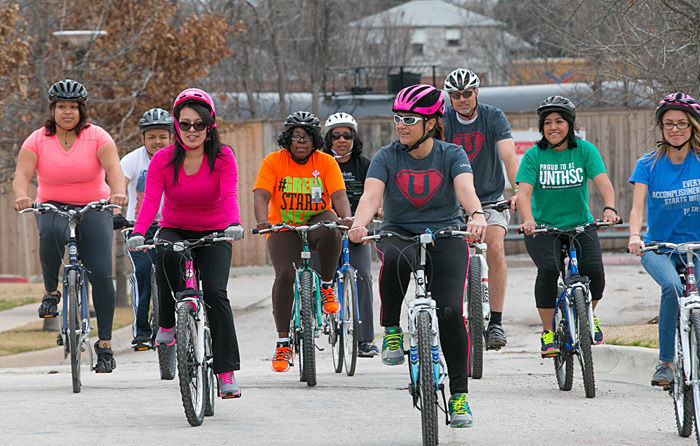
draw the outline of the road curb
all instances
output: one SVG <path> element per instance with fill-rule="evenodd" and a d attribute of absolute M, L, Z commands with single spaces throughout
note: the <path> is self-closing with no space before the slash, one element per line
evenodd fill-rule
<path fill-rule="evenodd" d="M 659 349 L 655 349 L 640 347 L 605 345 L 596 345 L 592 348 L 594 367 L 595 372 L 600 372 L 605 373 L 624 382 L 646 385 L 650 384 L 651 377 L 658 362 Z"/>

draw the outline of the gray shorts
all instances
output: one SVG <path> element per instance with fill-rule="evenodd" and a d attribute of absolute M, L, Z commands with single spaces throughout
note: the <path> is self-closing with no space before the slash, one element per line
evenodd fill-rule
<path fill-rule="evenodd" d="M 507 234 L 507 227 L 509 223 L 510 219 L 510 211 L 508 210 L 501 212 L 496 211 L 492 209 L 485 209 L 484 212 L 486 221 L 488 226 L 499 226 L 503 227 Z M 504 199 L 504 195 L 498 198 L 499 201 Z"/>

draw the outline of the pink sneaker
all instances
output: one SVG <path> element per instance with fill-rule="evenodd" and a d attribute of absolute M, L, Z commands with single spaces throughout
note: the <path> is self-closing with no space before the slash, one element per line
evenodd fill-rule
<path fill-rule="evenodd" d="M 160 345 L 171 346 L 175 344 L 175 340 L 176 328 L 163 328 L 161 327 L 158 332 L 155 341 L 156 345 Z"/>
<path fill-rule="evenodd" d="M 235 380 L 233 371 L 229 371 L 218 375 L 219 385 L 219 393 L 221 398 L 226 399 L 233 398 L 237 398 L 241 397 L 241 391 L 237 384 Z"/>

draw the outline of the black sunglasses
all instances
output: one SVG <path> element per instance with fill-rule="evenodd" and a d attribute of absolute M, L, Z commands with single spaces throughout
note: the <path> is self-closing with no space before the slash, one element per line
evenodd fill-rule
<path fill-rule="evenodd" d="M 353 134 L 349 132 L 340 133 L 336 132 L 332 132 L 334 133 L 331 133 L 331 139 L 333 140 L 337 140 L 341 138 L 342 137 L 346 140 L 352 140 L 353 138 Z"/>
<path fill-rule="evenodd" d="M 192 128 L 194 128 L 194 130 L 199 132 L 204 130 L 207 128 L 207 124 L 205 122 L 201 121 L 197 121 L 193 123 L 183 121 L 179 121 L 178 126 L 179 130 L 184 132 L 188 131 Z"/>
<path fill-rule="evenodd" d="M 457 100 L 461 97 L 466 98 L 468 98 L 472 96 L 474 92 L 474 90 L 466 90 L 461 92 L 457 91 L 449 92 L 449 96 L 453 99 Z"/>

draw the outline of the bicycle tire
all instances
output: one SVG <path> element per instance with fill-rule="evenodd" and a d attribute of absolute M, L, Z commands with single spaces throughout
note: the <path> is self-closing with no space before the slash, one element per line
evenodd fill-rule
<path fill-rule="evenodd" d="M 431 334 L 431 323 L 430 314 L 424 311 L 420 311 L 416 317 L 417 343 L 418 351 L 419 371 L 418 380 L 419 384 L 418 388 L 419 394 L 421 415 L 422 435 L 424 445 L 437 445 L 439 441 L 438 432 L 437 409 L 437 398 L 435 380 L 432 361 Z"/>
<path fill-rule="evenodd" d="M 693 331 L 691 341 L 691 364 L 692 368 L 691 372 L 691 376 L 693 384 L 690 387 L 690 395 L 692 400 L 693 414 L 695 421 L 696 442 L 700 445 L 700 432 L 698 432 L 698 424 L 700 424 L 700 384 L 698 384 L 700 377 L 700 314 L 695 312 L 695 310 L 691 310 L 692 312 L 690 317 Z"/>
<path fill-rule="evenodd" d="M 675 339 L 676 345 L 674 360 L 674 383 L 671 392 L 674 402 L 674 409 L 678 434 L 683 437 L 687 437 L 691 435 L 695 408 L 694 399 L 694 387 L 686 385 L 687 377 L 683 362 L 683 355 L 680 338 L 682 334 L 680 327 L 677 326 Z M 696 328 L 694 320 L 692 326 L 693 330 L 690 334 L 691 338 L 691 352 L 686 352 L 686 354 L 690 354 L 694 365 L 697 357 L 696 349 L 697 345 L 696 336 L 694 332 Z M 696 322 L 700 323 L 700 319 Z"/>
<path fill-rule="evenodd" d="M 155 273 L 155 265 L 152 265 L 150 279 L 150 292 L 151 309 L 149 317 L 149 324 L 152 330 L 152 340 L 154 346 L 155 344 L 155 340 L 159 327 L 160 329 L 159 318 L 159 306 L 158 288 Z"/>
<path fill-rule="evenodd" d="M 587 398 L 591 398 L 595 397 L 595 386 L 594 369 L 591 349 L 592 341 L 589 330 L 588 313 L 588 307 L 585 302 L 583 292 L 580 288 L 574 288 L 574 294 L 575 316 L 577 324 L 578 332 L 579 361 L 581 366 L 584 383 L 585 394 Z"/>
<path fill-rule="evenodd" d="M 196 344 L 197 330 L 192 307 L 188 304 L 181 304 L 178 309 L 176 348 L 178 377 L 182 402 L 187 420 L 193 426 L 198 426 L 202 424 L 204 416 L 205 380 L 203 365 L 197 362 L 195 349 Z"/>
<path fill-rule="evenodd" d="M 81 322 L 82 318 L 81 314 L 79 276 L 77 270 L 71 270 L 68 272 L 67 285 L 67 294 L 65 298 L 68 299 L 68 307 L 69 309 L 67 317 L 68 323 L 68 339 L 71 361 L 71 371 L 73 392 L 78 394 L 81 390 L 81 372 L 80 368 L 81 354 L 81 339 L 82 331 Z"/>
<path fill-rule="evenodd" d="M 344 353 L 342 337 L 342 322 L 339 316 L 340 312 L 335 314 L 327 315 L 328 319 L 329 333 L 328 339 L 331 349 L 334 369 L 335 373 L 341 373 L 344 365 L 343 355 Z"/>
<path fill-rule="evenodd" d="M 218 381 L 213 370 L 213 353 L 211 336 L 209 330 L 205 330 L 204 333 L 205 338 L 204 346 L 205 350 L 206 378 L 205 396 L 206 394 L 204 414 L 206 416 L 213 416 L 215 412 L 215 402 L 218 395 Z"/>
<path fill-rule="evenodd" d="M 313 280 L 313 274 L 309 271 L 302 271 L 300 274 L 300 306 L 301 343 L 303 371 L 303 375 L 308 386 L 315 386 L 317 383 L 315 358 L 314 325 L 314 318 L 315 314 L 314 309 Z"/>
<path fill-rule="evenodd" d="M 298 364 L 300 382 L 305 382 L 306 380 L 304 373 L 303 362 L 303 353 L 301 352 L 300 335 L 299 328 L 296 322 L 296 315 L 299 311 L 298 310 L 299 301 L 297 296 L 295 294 L 295 300 L 293 304 L 290 320 L 289 336 L 290 342 L 290 347 L 294 351 Z M 295 290 L 297 285 L 295 281 Z"/>
<path fill-rule="evenodd" d="M 355 372 L 358 352 L 358 342 L 359 326 L 358 319 L 356 278 L 351 270 L 347 269 L 343 276 L 342 315 L 343 319 L 342 324 L 342 340 L 343 344 L 345 369 L 348 376 L 353 376 Z"/>
<path fill-rule="evenodd" d="M 484 331 L 483 304 L 483 288 L 481 282 L 481 262 L 478 255 L 470 256 L 469 265 L 467 295 L 469 337 L 469 375 L 474 379 L 481 379 L 483 375 Z"/>
<path fill-rule="evenodd" d="M 555 333 L 555 337 L 559 346 L 560 352 L 554 359 L 555 376 L 560 390 L 565 391 L 571 391 L 573 384 L 573 376 L 574 372 L 573 359 L 573 355 L 570 349 L 566 348 L 569 338 L 569 331 L 566 319 L 566 302 L 563 300 L 560 302 L 554 317 L 555 323 L 554 327 Z"/>

